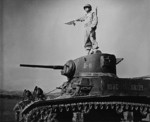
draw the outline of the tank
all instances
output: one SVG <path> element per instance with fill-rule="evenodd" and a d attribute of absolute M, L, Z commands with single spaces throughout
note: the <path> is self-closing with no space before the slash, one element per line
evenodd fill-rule
<path fill-rule="evenodd" d="M 37 96 L 38 100 L 31 97 L 29 97 L 33 95 L 25 95 L 29 99 L 24 99 L 15 106 L 14 110 L 16 114 L 16 121 L 27 122 L 88 122 L 150 122 L 150 81 L 149 77 L 122 78 L 117 77 L 116 67 L 124 58 L 116 58 L 115 55 L 111 54 L 102 53 L 101 51 L 98 51 L 93 54 L 83 56 L 74 60 L 70 60 L 64 65 L 51 66 L 39 65 L 35 65 L 21 64 L 20 66 L 24 67 L 39 68 L 48 68 L 53 69 L 60 70 L 62 75 L 66 76 L 68 80 L 61 85 L 61 86 L 57 88 L 62 90 L 58 97 L 50 98 L 46 98 L 43 92 L 39 92 Z"/>

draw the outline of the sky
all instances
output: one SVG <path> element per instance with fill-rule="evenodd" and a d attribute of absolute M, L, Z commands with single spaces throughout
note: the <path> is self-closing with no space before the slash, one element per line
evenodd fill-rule
<path fill-rule="evenodd" d="M 59 70 L 43 69 L 22 68 L 18 65 L 25 63 L 26 64 L 56 65 L 64 65 L 68 60 L 77 58 L 86 55 L 84 48 L 83 23 L 79 23 L 75 26 L 70 26 L 63 23 L 82 17 L 85 13 L 82 7 L 89 2 L 93 6 L 93 10 L 98 6 L 98 15 L 99 23 L 96 32 L 97 41 L 98 41 L 100 49 L 103 53 L 115 54 L 118 58 L 125 58 L 121 63 L 117 65 L 117 73 L 118 77 L 135 77 L 139 76 L 150 75 L 150 47 L 150 0 L 3 0 L 2 9 L 2 28 L 1 32 L 2 36 L 1 47 L 1 60 L 0 64 L 1 68 L 1 88 L 7 90 L 22 90 L 26 89 L 33 90 L 36 85 L 42 88 L 46 92 L 53 90 L 67 80 L 64 76 L 61 75 Z"/>

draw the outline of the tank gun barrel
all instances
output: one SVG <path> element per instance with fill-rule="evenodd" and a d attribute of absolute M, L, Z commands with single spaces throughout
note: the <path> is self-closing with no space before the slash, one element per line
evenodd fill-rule
<path fill-rule="evenodd" d="M 64 66 L 62 65 L 38 65 L 24 64 L 20 64 L 20 67 L 25 67 L 38 68 L 44 68 L 55 69 L 59 69 L 60 70 L 64 68 Z"/>

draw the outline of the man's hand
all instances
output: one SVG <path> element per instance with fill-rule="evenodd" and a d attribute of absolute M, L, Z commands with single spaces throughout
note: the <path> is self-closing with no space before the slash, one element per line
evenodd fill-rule
<path fill-rule="evenodd" d="M 74 27 L 76 24 L 74 20 L 73 23 Z"/>
<path fill-rule="evenodd" d="M 64 24 L 70 25 L 74 25 L 75 27 L 76 24 L 74 19 L 73 21 L 71 21 Z"/>

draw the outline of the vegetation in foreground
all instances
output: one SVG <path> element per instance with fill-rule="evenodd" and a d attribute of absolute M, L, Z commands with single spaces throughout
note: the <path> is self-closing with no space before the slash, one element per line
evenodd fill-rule
<path fill-rule="evenodd" d="M 15 117 L 14 113 L 15 114 L 13 110 L 14 106 L 20 101 L 22 100 L 23 91 L 8 91 L 0 90 L 0 122 L 17 122 L 15 121 Z M 52 93 L 54 94 L 50 94 L 46 96 L 49 97 L 51 99 L 56 98 L 54 97 L 59 96 L 60 93 Z"/>

